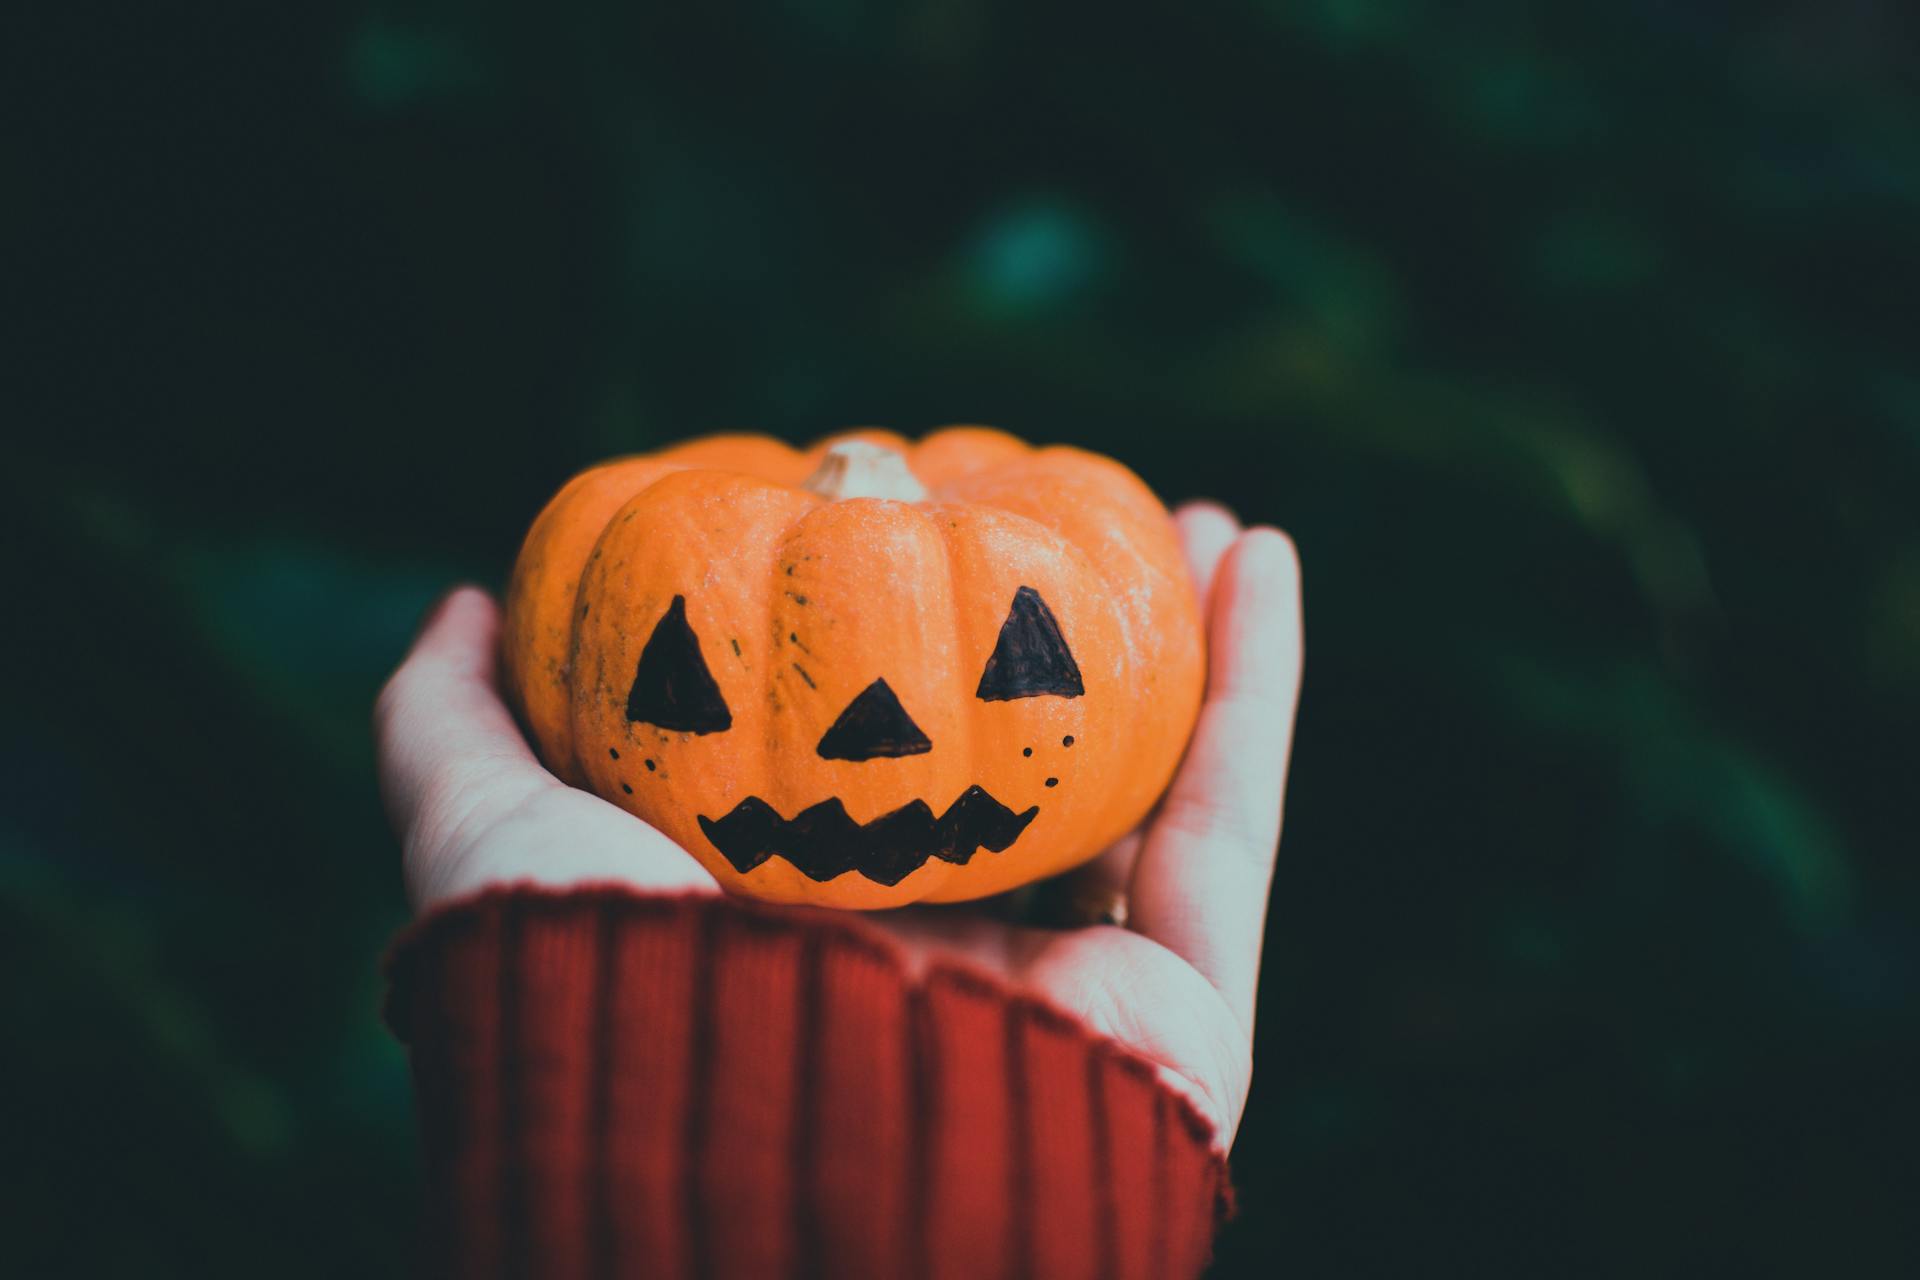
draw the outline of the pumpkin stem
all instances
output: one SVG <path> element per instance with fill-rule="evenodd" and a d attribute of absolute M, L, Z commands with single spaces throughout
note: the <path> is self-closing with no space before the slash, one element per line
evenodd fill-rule
<path fill-rule="evenodd" d="M 879 498 L 910 502 L 923 501 L 927 495 L 925 488 L 912 473 L 904 456 L 896 450 L 864 441 L 849 440 L 837 443 L 829 448 L 818 467 L 801 487 L 830 501 L 858 498 Z"/>

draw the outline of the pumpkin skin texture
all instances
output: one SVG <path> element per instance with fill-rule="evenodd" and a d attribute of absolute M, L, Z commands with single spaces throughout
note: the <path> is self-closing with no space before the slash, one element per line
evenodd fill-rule
<path fill-rule="evenodd" d="M 1199 607 L 1172 519 L 1147 487 L 1120 463 L 1076 448 L 1034 448 L 1001 431 L 955 426 L 912 443 L 888 431 L 852 431 L 801 450 L 762 436 L 722 435 L 593 467 L 567 483 L 532 524 L 508 589 L 502 661 L 507 692 L 545 764 L 561 778 L 625 808 L 690 850 L 728 890 L 762 899 L 861 909 L 978 898 L 1058 873 L 1091 858 L 1138 823 L 1168 784 L 1197 718 L 1205 672 Z"/>

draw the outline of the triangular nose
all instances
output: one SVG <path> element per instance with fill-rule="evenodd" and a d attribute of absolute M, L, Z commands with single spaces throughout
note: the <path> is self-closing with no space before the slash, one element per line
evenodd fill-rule
<path fill-rule="evenodd" d="M 816 750 L 821 757 L 858 762 L 881 757 L 899 757 L 926 753 L 931 750 L 931 742 L 906 711 L 884 679 L 877 679 L 851 701 L 821 739 Z"/>

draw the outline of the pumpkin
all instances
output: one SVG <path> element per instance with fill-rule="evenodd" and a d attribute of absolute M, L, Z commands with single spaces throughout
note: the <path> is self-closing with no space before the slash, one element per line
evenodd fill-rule
<path fill-rule="evenodd" d="M 1076 448 L 1034 448 L 1001 431 L 958 426 L 913 443 L 886 431 L 849 432 L 802 451 L 765 436 L 723 435 L 598 465 L 569 481 L 533 522 L 511 576 L 502 641 L 506 689 L 543 761 L 559 776 L 629 810 L 691 851 L 729 890 L 765 899 L 862 909 L 980 898 L 1083 863 L 1137 824 L 1166 787 L 1197 718 L 1205 664 L 1198 604 L 1172 519 L 1147 487 L 1120 463 Z"/>

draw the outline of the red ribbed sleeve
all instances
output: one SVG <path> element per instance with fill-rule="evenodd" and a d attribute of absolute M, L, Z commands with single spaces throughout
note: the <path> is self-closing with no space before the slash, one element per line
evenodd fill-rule
<path fill-rule="evenodd" d="M 966 969 L 940 966 L 915 983 L 890 943 L 867 925 L 712 897 L 657 897 L 609 887 L 559 892 L 520 888 L 490 892 L 435 911 L 401 937 L 390 958 L 389 1021 L 410 1049 L 427 1167 L 428 1251 L 434 1270 L 455 1276 L 1169 1277 L 1198 1274 L 1229 1201 L 1226 1169 L 1205 1122 L 1143 1062 L 1044 1004 Z"/>

